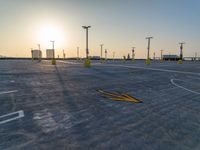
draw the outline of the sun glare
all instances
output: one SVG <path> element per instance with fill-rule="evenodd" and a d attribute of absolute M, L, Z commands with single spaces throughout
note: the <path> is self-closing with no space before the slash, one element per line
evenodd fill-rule
<path fill-rule="evenodd" d="M 64 44 L 66 40 L 65 36 L 66 36 L 62 30 L 61 28 L 53 26 L 44 26 L 42 27 L 38 30 L 37 37 L 38 42 L 42 45 L 46 47 L 48 46 L 49 48 L 50 44 L 50 41 L 55 41 L 55 47 L 57 44 L 57 47 L 61 47 L 65 45 Z"/>

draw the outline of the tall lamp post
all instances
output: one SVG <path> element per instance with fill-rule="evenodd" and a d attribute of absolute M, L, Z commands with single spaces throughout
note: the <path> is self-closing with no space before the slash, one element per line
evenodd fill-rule
<path fill-rule="evenodd" d="M 132 61 L 134 61 L 135 57 L 135 47 L 132 47 Z"/>
<path fill-rule="evenodd" d="M 86 28 L 86 57 L 85 64 L 84 62 L 85 67 L 90 67 L 89 53 L 88 44 L 88 29 L 92 27 L 90 26 L 82 26 L 85 30 Z"/>
<path fill-rule="evenodd" d="M 41 55 L 40 44 L 38 44 L 38 50 L 39 48 L 38 56 L 38 60 L 41 61 Z"/>
<path fill-rule="evenodd" d="M 183 60 L 183 46 L 185 43 L 186 42 L 182 42 L 178 44 L 180 44 L 180 60 Z"/>
<path fill-rule="evenodd" d="M 105 60 L 107 60 L 107 49 L 105 49 Z"/>
<path fill-rule="evenodd" d="M 161 51 L 161 62 L 163 59 L 163 50 L 159 50 Z"/>
<path fill-rule="evenodd" d="M 85 30 L 86 28 L 86 58 L 88 59 L 89 52 L 88 45 L 88 29 L 92 27 L 90 26 L 82 26 Z"/>
<path fill-rule="evenodd" d="M 77 60 L 79 60 L 79 47 L 77 47 Z"/>
<path fill-rule="evenodd" d="M 182 42 L 178 43 L 180 44 L 180 57 L 178 61 L 178 64 L 182 64 L 183 56 L 183 46 L 185 43 L 186 42 Z"/>
<path fill-rule="evenodd" d="M 147 53 L 147 57 L 146 64 L 149 65 L 150 63 L 150 55 L 149 57 L 150 49 L 150 42 L 153 37 L 146 37 L 146 38 L 148 41 Z"/>
<path fill-rule="evenodd" d="M 55 51 L 54 46 L 55 41 L 50 41 L 52 44 L 53 56 L 52 61 L 52 65 L 56 65 L 55 55 Z"/>

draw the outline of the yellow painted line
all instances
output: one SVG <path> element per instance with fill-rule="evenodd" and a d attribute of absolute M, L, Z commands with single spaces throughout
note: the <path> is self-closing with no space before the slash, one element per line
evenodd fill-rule
<path fill-rule="evenodd" d="M 96 90 L 99 92 L 105 95 L 110 96 L 124 98 L 122 96 L 117 94 L 118 93 L 114 93 L 106 92 L 102 90 Z"/>
<path fill-rule="evenodd" d="M 102 95 L 107 97 L 108 98 L 112 100 L 121 101 L 126 101 L 136 103 L 141 103 L 142 101 L 131 96 L 127 94 L 120 94 L 108 92 L 101 90 L 97 90 L 98 92 L 102 94 Z"/>

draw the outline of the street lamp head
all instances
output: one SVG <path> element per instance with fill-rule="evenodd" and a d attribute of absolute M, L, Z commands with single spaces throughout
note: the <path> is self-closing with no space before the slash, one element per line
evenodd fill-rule
<path fill-rule="evenodd" d="M 85 29 L 91 28 L 91 26 L 81 26 Z"/>
<path fill-rule="evenodd" d="M 146 37 L 146 39 L 152 39 L 154 37 Z"/>

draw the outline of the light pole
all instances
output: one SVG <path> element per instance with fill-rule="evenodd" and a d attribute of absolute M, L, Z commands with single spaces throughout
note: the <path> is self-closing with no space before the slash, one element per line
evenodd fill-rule
<path fill-rule="evenodd" d="M 31 49 L 32 58 L 32 62 L 34 60 L 33 53 L 33 48 L 29 48 Z"/>
<path fill-rule="evenodd" d="M 161 62 L 163 59 L 163 50 L 159 50 L 161 51 Z"/>
<path fill-rule="evenodd" d="M 52 44 L 53 56 L 53 60 L 55 58 L 55 54 L 54 45 L 55 41 L 50 41 Z"/>
<path fill-rule="evenodd" d="M 41 55 L 40 44 L 36 44 L 38 45 L 39 52 L 38 53 L 38 59 L 40 62 Z"/>
<path fill-rule="evenodd" d="M 52 65 L 56 65 L 55 55 L 55 51 L 54 46 L 55 41 L 50 41 L 52 44 L 53 56 L 52 61 Z"/>
<path fill-rule="evenodd" d="M 101 58 L 102 60 L 103 50 L 103 44 L 100 44 L 101 50 Z"/>
<path fill-rule="evenodd" d="M 149 55 L 150 51 L 150 40 L 154 37 L 146 37 L 147 41 L 148 39 L 148 43 L 147 52 L 148 50 L 147 55 L 147 59 L 150 59 Z"/>
<path fill-rule="evenodd" d="M 135 47 L 132 47 L 132 59 L 134 62 L 135 54 Z"/>
<path fill-rule="evenodd" d="M 185 43 L 186 42 L 181 42 L 179 43 L 180 45 L 180 60 L 183 60 L 183 46 Z"/>
<path fill-rule="evenodd" d="M 105 60 L 107 60 L 107 49 L 105 49 Z"/>
<path fill-rule="evenodd" d="M 63 61 L 65 59 L 65 55 L 64 50 L 63 48 Z"/>
<path fill-rule="evenodd" d="M 89 52 L 88 45 L 88 29 L 92 27 L 90 26 L 82 26 L 85 30 L 86 28 L 86 58 L 88 59 Z"/>
<path fill-rule="evenodd" d="M 77 61 L 79 58 L 79 47 L 77 47 Z"/>
<path fill-rule="evenodd" d="M 150 40 L 154 37 L 146 37 L 146 38 L 148 41 L 147 53 L 147 57 L 146 64 L 149 65 L 150 63 L 150 59 L 149 55 L 150 51 Z"/>
<path fill-rule="evenodd" d="M 114 51 L 113 54 L 113 60 L 114 62 L 115 53 Z"/>

